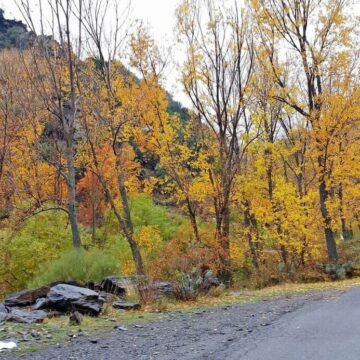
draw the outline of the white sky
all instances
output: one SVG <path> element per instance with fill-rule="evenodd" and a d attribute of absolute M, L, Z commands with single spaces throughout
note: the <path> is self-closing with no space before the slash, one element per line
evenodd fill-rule
<path fill-rule="evenodd" d="M 173 44 L 173 33 L 175 22 L 175 10 L 181 0 L 132 0 L 132 18 L 143 20 L 145 25 L 149 26 L 156 41 L 162 43 Z M 178 74 L 173 68 L 168 77 L 165 85 L 168 91 L 174 95 L 175 99 L 185 104 L 189 105 L 189 101 L 182 92 L 177 84 Z M 5 10 L 5 17 L 7 18 L 21 20 L 21 15 L 15 4 L 15 0 L 0 0 L 0 7 Z"/>
<path fill-rule="evenodd" d="M 132 13 L 131 17 L 134 19 L 140 19 L 144 21 L 145 25 L 149 26 L 156 41 L 161 44 L 166 43 L 171 45 L 174 41 L 174 37 L 173 32 L 175 24 L 175 10 L 180 2 L 182 0 L 132 0 Z M 190 101 L 181 90 L 181 86 L 178 81 L 179 75 L 174 66 L 168 72 L 165 84 L 166 89 L 173 95 L 175 99 L 181 102 L 186 106 L 190 106 Z M 21 15 L 15 4 L 15 0 L 0 0 L 0 7 L 5 10 L 5 16 L 8 18 L 12 18 L 21 19 Z M 353 0 L 353 5 L 352 10 L 356 15 L 360 15 L 360 0 Z M 172 55 L 181 59 L 181 54 L 177 53 Z M 122 2 L 126 3 L 126 0 L 117 0 Z M 39 0 L 30 0 L 35 3 Z"/>

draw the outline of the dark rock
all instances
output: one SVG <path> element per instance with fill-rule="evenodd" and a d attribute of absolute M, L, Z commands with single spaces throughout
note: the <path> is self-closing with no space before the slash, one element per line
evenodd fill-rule
<path fill-rule="evenodd" d="M 30 324 L 35 323 L 41 323 L 47 317 L 47 313 L 44 311 L 40 310 L 28 311 L 24 311 L 15 309 L 11 311 L 7 320 L 13 322 Z"/>
<path fill-rule="evenodd" d="M 152 283 L 152 287 L 153 287 L 155 291 L 161 295 L 167 296 L 169 297 L 173 295 L 175 291 L 174 285 L 172 283 L 163 281 L 157 281 Z"/>
<path fill-rule="evenodd" d="M 47 298 L 38 298 L 35 303 L 32 307 L 33 310 L 47 309 L 49 302 Z"/>
<path fill-rule="evenodd" d="M 114 294 L 121 297 L 126 295 L 126 286 L 125 286 L 122 278 L 117 276 L 109 276 L 105 278 L 104 278 L 102 282 L 100 284 L 100 290 L 105 291 L 105 292 Z"/>
<path fill-rule="evenodd" d="M 101 311 L 103 303 L 103 299 L 99 295 L 99 294 L 89 289 L 64 284 L 60 284 L 51 288 L 47 296 L 49 302 L 47 306 L 52 309 L 64 312 L 65 311 L 78 311 L 82 313 L 98 316 Z"/>
<path fill-rule="evenodd" d="M 45 286 L 35 289 L 28 290 L 24 290 L 17 293 L 7 295 L 5 298 L 5 306 L 12 307 L 18 307 L 31 305 L 35 303 L 37 299 L 41 298 L 46 297 L 50 289 L 50 287 L 48 286 Z"/>
<path fill-rule="evenodd" d="M 69 324 L 73 326 L 78 325 L 80 325 L 82 321 L 82 316 L 77 310 L 70 315 L 69 322 Z"/>
<path fill-rule="evenodd" d="M 127 310 L 139 310 L 141 309 L 141 305 L 137 303 L 128 303 L 120 301 L 115 301 L 117 302 L 113 302 L 112 306 L 116 309 Z"/>

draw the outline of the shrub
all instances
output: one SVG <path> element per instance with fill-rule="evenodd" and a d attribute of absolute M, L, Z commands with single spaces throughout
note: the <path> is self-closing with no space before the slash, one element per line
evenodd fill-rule
<path fill-rule="evenodd" d="M 64 254 L 58 259 L 41 267 L 41 274 L 28 284 L 29 287 L 35 287 L 45 285 L 57 281 L 64 281 L 73 280 L 84 283 L 91 280 L 98 281 L 109 275 L 119 274 L 119 264 L 114 257 L 104 252 L 97 250 L 92 250 L 88 251 L 82 250 L 73 250 Z"/>
<path fill-rule="evenodd" d="M 178 300 L 187 301 L 192 301 L 197 299 L 200 294 L 202 290 L 202 285 L 203 279 L 201 273 L 198 269 L 194 269 L 189 273 L 180 273 L 179 279 L 175 288 L 175 296 Z"/>
<path fill-rule="evenodd" d="M 67 218 L 65 214 L 57 212 L 44 212 L 27 220 L 23 225 L 20 230 L 14 233 L 4 230 L 0 230 L 0 278 L 8 283 L 6 291 L 13 291 L 23 288 L 32 279 L 40 274 L 40 267 L 44 264 L 56 260 L 63 253 L 69 251 L 72 247 L 71 234 L 71 230 L 67 223 Z M 81 227 L 82 240 L 86 241 L 86 235 Z"/>

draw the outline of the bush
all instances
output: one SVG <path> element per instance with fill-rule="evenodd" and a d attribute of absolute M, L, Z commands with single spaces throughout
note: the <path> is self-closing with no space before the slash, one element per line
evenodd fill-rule
<path fill-rule="evenodd" d="M 41 274 L 40 267 L 57 259 L 62 254 L 71 250 L 72 246 L 71 235 L 71 231 L 65 214 L 57 212 L 44 212 L 27 220 L 17 232 L 2 230 L 0 232 L 0 279 L 7 283 L 8 285 L 5 291 L 14 291 L 24 288 L 29 281 Z M 81 227 L 81 235 L 84 242 L 86 241 L 86 234 Z"/>
<path fill-rule="evenodd" d="M 181 273 L 175 289 L 175 296 L 178 300 L 187 301 L 192 301 L 197 299 L 200 294 L 202 290 L 202 286 L 203 280 L 201 273 L 198 269 L 194 269 L 189 273 Z"/>
<path fill-rule="evenodd" d="M 341 264 L 329 264 L 325 265 L 324 269 L 325 273 L 329 275 L 333 280 L 340 280 L 344 279 L 348 277 L 352 277 L 354 272 L 354 266 L 350 261 L 349 263 Z"/>
<path fill-rule="evenodd" d="M 86 251 L 84 250 L 73 250 L 64 254 L 58 259 L 41 267 L 40 272 L 41 274 L 28 284 L 29 287 L 36 287 L 48 284 L 57 281 L 64 281 L 73 280 L 84 283 L 91 280 L 98 281 L 109 275 L 115 275 L 119 273 L 119 264 L 112 256 L 104 252 L 97 250 Z"/>

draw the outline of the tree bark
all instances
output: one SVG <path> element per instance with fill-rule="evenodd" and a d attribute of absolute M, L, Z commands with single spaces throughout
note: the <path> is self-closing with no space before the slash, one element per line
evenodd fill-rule
<path fill-rule="evenodd" d="M 334 233 L 331 226 L 331 218 L 326 203 L 329 198 L 329 193 L 326 188 L 325 179 L 320 179 L 319 189 L 320 207 L 323 220 L 324 224 L 324 232 L 327 246 L 328 258 L 330 262 L 335 263 L 338 261 L 338 256 Z"/>
<path fill-rule="evenodd" d="M 75 171 L 73 150 L 71 145 L 68 145 L 67 154 L 67 166 L 68 170 L 67 175 L 68 200 L 68 207 L 69 219 L 71 227 L 72 232 L 73 246 L 76 248 L 81 248 L 81 243 L 80 234 L 78 224 L 76 202 L 76 184 Z"/>

